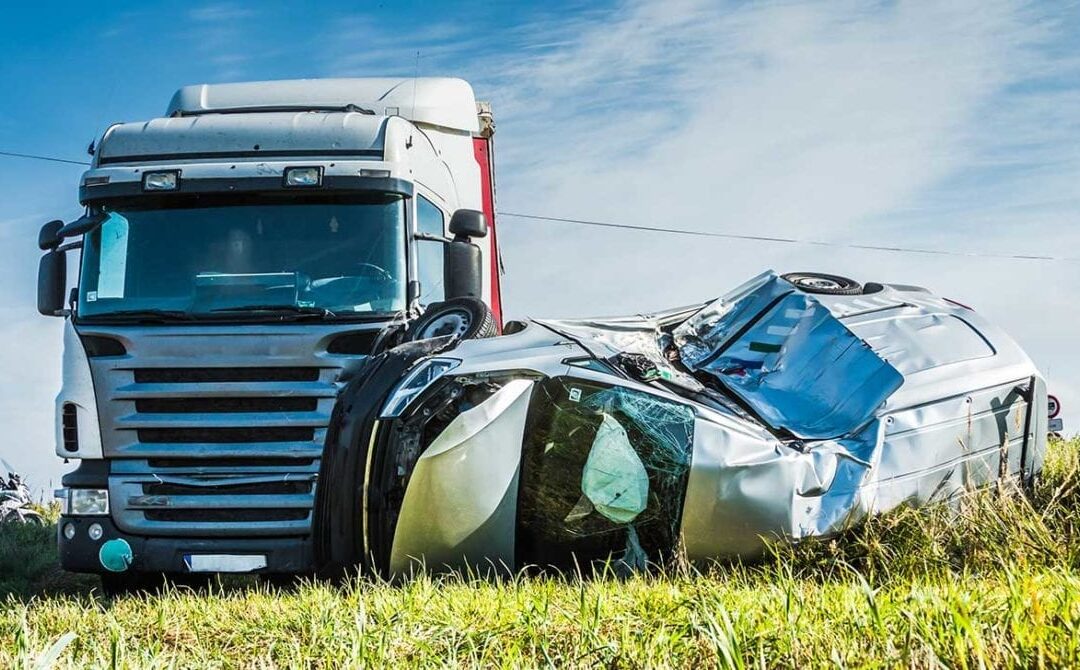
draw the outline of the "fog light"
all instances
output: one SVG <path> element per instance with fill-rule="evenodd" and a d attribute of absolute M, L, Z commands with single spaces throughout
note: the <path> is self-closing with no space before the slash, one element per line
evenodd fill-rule
<path fill-rule="evenodd" d="M 320 185 L 322 177 L 322 166 L 314 166 L 312 167 L 296 167 L 286 168 L 284 172 L 284 185 L 287 187 L 315 187 Z"/>
<path fill-rule="evenodd" d="M 92 541 L 96 541 L 100 540 L 103 535 L 103 529 L 101 525 L 97 523 L 94 523 L 89 526 L 88 531 L 88 535 Z"/>
<path fill-rule="evenodd" d="M 108 491 L 99 489 L 69 489 L 67 514 L 72 515 L 107 515 L 109 510 L 108 499 Z"/>
<path fill-rule="evenodd" d="M 162 171 L 160 172 L 148 172 L 143 175 L 143 191 L 166 191 L 177 190 L 179 185 L 180 171 Z"/>
<path fill-rule="evenodd" d="M 74 538 L 76 531 L 75 526 L 71 523 L 66 523 L 63 528 L 63 534 L 66 539 L 70 540 Z"/>

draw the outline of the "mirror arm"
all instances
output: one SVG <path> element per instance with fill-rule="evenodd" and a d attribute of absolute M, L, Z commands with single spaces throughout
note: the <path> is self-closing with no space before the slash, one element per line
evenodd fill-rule
<path fill-rule="evenodd" d="M 76 241 L 70 242 L 62 245 L 57 248 L 56 251 L 63 252 L 74 249 L 83 249 L 83 240 L 78 240 Z"/>
<path fill-rule="evenodd" d="M 418 232 L 413 235 L 414 240 L 438 242 L 444 244 L 448 244 L 453 240 L 428 233 Z"/>

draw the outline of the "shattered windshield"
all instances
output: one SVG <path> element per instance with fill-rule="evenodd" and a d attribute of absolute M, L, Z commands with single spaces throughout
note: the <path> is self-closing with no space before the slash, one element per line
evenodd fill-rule
<path fill-rule="evenodd" d="M 161 320 L 182 320 L 277 313 L 294 316 L 325 316 L 390 313 L 405 308 L 405 208 L 401 195 L 372 193 L 301 199 L 259 195 L 188 199 L 157 207 L 117 205 L 98 229 L 86 235 L 81 272 L 78 314 L 81 319 L 157 318 Z"/>
<path fill-rule="evenodd" d="M 876 409 L 903 384 L 903 376 L 833 315 L 816 297 L 797 290 L 791 283 L 768 271 L 710 304 L 676 328 L 673 335 L 682 363 L 694 371 L 706 376 L 737 396 L 769 425 L 804 439 L 829 439 L 852 433 L 871 420 Z"/>
<path fill-rule="evenodd" d="M 626 388 L 603 385 L 566 377 L 546 380 L 534 392 L 524 446 L 518 506 L 518 563 L 572 569 L 575 559 L 613 559 L 633 569 L 666 560 L 677 539 L 693 441 L 693 414 L 690 407 Z"/>

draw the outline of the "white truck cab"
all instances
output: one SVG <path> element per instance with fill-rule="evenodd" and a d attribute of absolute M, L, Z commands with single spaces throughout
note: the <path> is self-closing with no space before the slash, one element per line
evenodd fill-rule
<path fill-rule="evenodd" d="M 501 321 L 494 197 L 491 114 L 464 80 L 448 78 L 376 78 L 279 81 L 187 86 L 177 91 L 162 118 L 112 125 L 102 136 L 79 186 L 85 215 L 73 222 L 50 221 L 40 234 L 39 312 L 65 318 L 64 382 L 57 400 L 57 455 L 81 462 L 65 479 L 59 541 L 62 565 L 69 570 L 100 573 L 116 582 L 133 574 L 220 571 L 304 572 L 311 568 L 310 529 L 320 456 L 338 389 L 388 324 L 413 318 L 426 306 L 453 298 L 480 298 Z M 80 253 L 80 273 L 70 294 L 65 269 L 67 252 Z"/>

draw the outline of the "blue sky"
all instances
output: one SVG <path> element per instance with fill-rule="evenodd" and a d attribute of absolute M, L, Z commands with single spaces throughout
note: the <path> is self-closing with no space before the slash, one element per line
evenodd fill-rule
<path fill-rule="evenodd" d="M 348 75 L 452 75 L 465 77 L 496 110 L 500 210 L 694 229 L 979 252 L 1080 255 L 1080 5 L 997 0 L 900 3 L 719 2 L 711 0 L 635 0 L 627 2 L 467 3 L 435 2 L 289 3 L 25 3 L 7 8 L 0 30 L 0 150 L 85 159 L 84 147 L 110 123 L 159 115 L 178 85 L 205 82 Z M 499 222 L 505 257 L 507 308 L 510 315 L 561 316 L 631 312 L 707 299 L 766 268 L 834 271 L 868 281 L 918 283 L 975 307 L 1020 339 L 1062 398 L 1072 428 L 1080 424 L 1080 317 L 1072 307 L 1080 263 L 934 257 L 689 238 L 545 224 L 506 217 Z M 52 452 L 52 398 L 59 384 L 60 322 L 35 316 L 36 229 L 47 219 L 77 215 L 76 184 L 81 168 L 0 157 L 0 249 L 9 250 L 0 266 L 0 372 L 0 417 L 10 436 L 0 454 L 45 485 L 60 471 Z"/>

